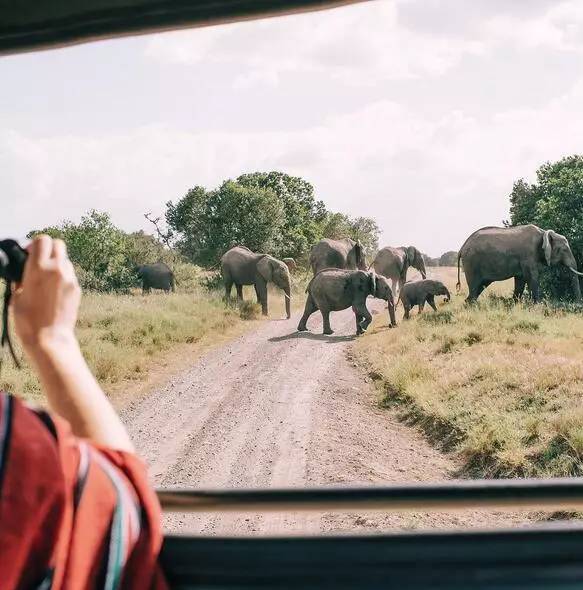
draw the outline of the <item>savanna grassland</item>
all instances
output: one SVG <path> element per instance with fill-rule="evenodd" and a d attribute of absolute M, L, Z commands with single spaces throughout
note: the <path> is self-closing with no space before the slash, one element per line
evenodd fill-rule
<path fill-rule="evenodd" d="M 245 302 L 241 305 L 224 303 L 222 284 L 210 290 L 201 285 L 206 274 L 176 275 L 180 281 L 175 294 L 165 294 L 161 290 L 144 297 L 138 289 L 127 295 L 88 292 L 83 294 L 77 331 L 82 350 L 94 374 L 118 406 L 122 406 L 154 381 L 184 367 L 209 347 L 241 334 L 261 321 L 261 308 L 255 302 L 255 294 L 252 287 L 244 287 Z M 22 369 L 17 369 L 6 352 L 0 377 L 0 389 L 17 393 L 30 401 L 42 403 L 40 387 L 36 377 L 24 360 Z M 281 291 L 274 289 L 269 292 L 269 310 L 271 318 L 285 317 L 284 298 Z M 303 305 L 304 276 L 298 275 L 293 278 L 292 301 L 294 308 Z M 18 356 L 22 359 L 22 353 L 14 337 Z"/>
<path fill-rule="evenodd" d="M 467 475 L 494 477 L 515 476 L 562 476 L 583 474 L 583 315 L 580 308 L 547 304 L 512 304 L 512 281 L 492 285 L 482 296 L 477 305 L 469 307 L 464 304 L 465 284 L 462 276 L 462 293 L 453 297 L 451 303 L 440 305 L 436 314 L 427 305 L 423 314 L 417 315 L 416 307 L 409 322 L 401 320 L 397 329 L 387 330 L 385 314 L 378 316 L 368 334 L 356 343 L 354 352 L 381 388 L 381 405 L 395 407 L 405 421 L 419 425 L 439 446 L 459 453 L 463 461 L 463 470 Z M 443 280 L 455 294 L 455 271 L 450 268 L 431 268 L 429 276 Z M 397 318 L 402 317 L 402 307 L 398 307 Z"/>

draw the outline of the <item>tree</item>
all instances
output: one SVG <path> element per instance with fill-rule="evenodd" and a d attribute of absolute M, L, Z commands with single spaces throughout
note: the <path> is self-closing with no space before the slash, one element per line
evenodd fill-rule
<path fill-rule="evenodd" d="M 237 183 L 247 187 L 256 187 L 270 190 L 280 199 L 283 209 L 283 222 L 275 241 L 273 254 L 281 258 L 286 257 L 300 258 L 321 236 L 321 224 L 326 215 L 326 210 L 323 202 L 315 199 L 313 185 L 302 178 L 275 171 L 265 173 L 259 172 L 241 175 L 236 179 Z"/>
<path fill-rule="evenodd" d="M 350 236 L 355 240 L 360 241 L 364 252 L 367 257 L 372 258 L 378 250 L 380 230 L 377 223 L 373 218 L 361 216 L 350 220 Z"/>
<path fill-rule="evenodd" d="M 202 186 L 196 186 L 191 189 L 175 204 L 171 201 L 167 202 L 165 216 L 166 222 L 170 229 L 170 233 L 175 239 L 178 250 L 187 258 L 193 261 L 197 261 L 206 254 L 207 246 L 205 240 L 207 236 L 207 229 L 204 225 L 204 215 L 208 204 L 209 194 Z"/>
<path fill-rule="evenodd" d="M 458 252 L 456 251 L 447 251 L 440 256 L 439 261 L 439 266 L 456 266 L 457 262 Z"/>
<path fill-rule="evenodd" d="M 531 185 L 522 180 L 516 182 L 510 195 L 510 225 L 533 223 L 544 229 L 552 229 L 566 236 L 579 266 L 583 264 L 583 155 L 572 155 L 553 163 L 547 162 L 537 170 L 537 182 Z M 544 269 L 541 279 L 543 290 L 555 297 L 560 297 L 568 293 L 571 280 L 570 273 L 564 269 L 557 267 Z"/>
<path fill-rule="evenodd" d="M 109 214 L 92 210 L 82 217 L 80 223 L 76 224 L 70 221 L 65 221 L 56 226 L 48 227 L 40 231 L 30 232 L 29 238 L 41 232 L 66 241 L 69 257 L 77 268 L 80 284 L 85 289 L 104 291 L 127 291 L 135 281 L 135 276 L 131 261 L 128 258 L 128 239 L 126 234 L 112 223 Z"/>
<path fill-rule="evenodd" d="M 226 251 L 235 244 L 244 245 L 255 251 L 274 252 L 284 221 L 283 207 L 280 200 L 272 190 L 253 186 L 246 186 L 234 181 L 225 181 L 218 189 L 208 192 L 200 186 L 192 189 L 175 205 L 171 202 L 167 203 L 166 220 L 171 229 L 178 237 L 177 246 L 182 253 L 194 262 L 204 265 L 214 265 Z"/>
<path fill-rule="evenodd" d="M 215 264 L 229 247 L 236 244 L 244 245 L 255 251 L 262 251 L 280 258 L 292 257 L 298 260 L 305 260 L 312 245 L 323 237 L 335 238 L 350 237 L 361 242 L 366 255 L 372 256 L 378 247 L 379 228 L 375 220 L 367 217 L 351 218 L 342 213 L 332 213 L 327 211 L 323 202 L 315 198 L 313 186 L 304 179 L 276 171 L 241 174 L 235 181 L 227 180 L 217 190 L 209 191 L 197 185 L 175 203 L 168 201 L 165 217 L 174 245 L 178 251 L 194 262 L 206 266 Z"/>

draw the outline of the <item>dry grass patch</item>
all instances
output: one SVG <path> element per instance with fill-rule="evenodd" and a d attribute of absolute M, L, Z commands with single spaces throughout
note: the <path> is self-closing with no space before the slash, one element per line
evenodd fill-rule
<path fill-rule="evenodd" d="M 87 293 L 83 296 L 77 332 L 84 355 L 97 378 L 114 398 L 118 405 L 123 405 L 137 389 L 142 389 L 162 366 L 173 366 L 173 357 L 183 356 L 186 363 L 190 362 L 209 345 L 257 326 L 255 320 L 261 317 L 261 308 L 255 302 L 255 293 L 252 287 L 244 289 L 245 302 L 240 305 L 235 302 L 227 306 L 223 299 L 223 290 L 209 290 L 196 286 L 192 277 L 183 276 L 177 293 L 167 294 L 154 291 L 150 296 L 142 296 L 138 290 L 129 295 Z M 25 363 L 21 370 L 16 369 L 6 356 L 0 375 L 0 389 L 16 393 L 30 401 L 43 403 L 38 379 Z M 270 318 L 285 317 L 285 305 L 282 291 L 275 289 L 269 291 Z M 292 294 L 294 307 L 303 306 L 304 298 L 300 295 L 306 287 L 301 278 L 294 282 Z M 22 354 L 14 337 L 18 354 L 21 359 Z"/>
<path fill-rule="evenodd" d="M 577 306 L 514 304 L 494 292 L 492 297 L 487 294 L 476 306 L 466 307 L 463 302 L 464 296 L 454 297 L 452 303 L 440 307 L 438 313 L 428 312 L 401 323 L 395 331 L 377 327 L 355 344 L 355 354 L 363 360 L 382 385 L 385 404 L 397 404 L 404 418 L 420 424 L 437 442 L 460 453 L 468 472 L 480 476 L 552 476 L 583 475 L 583 315 Z"/>

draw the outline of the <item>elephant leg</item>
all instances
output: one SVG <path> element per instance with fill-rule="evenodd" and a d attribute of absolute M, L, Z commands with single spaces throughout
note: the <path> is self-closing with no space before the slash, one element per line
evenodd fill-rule
<path fill-rule="evenodd" d="M 321 312 L 323 320 L 323 334 L 328 335 L 330 335 L 334 333 L 332 329 L 331 330 L 330 319 L 330 310 L 326 309 L 320 309 Z"/>
<path fill-rule="evenodd" d="M 411 306 L 407 300 L 407 302 L 403 301 L 404 313 L 404 319 L 406 320 L 410 319 L 410 314 Z"/>
<path fill-rule="evenodd" d="M 243 301 L 243 286 L 240 284 L 236 284 L 237 297 L 238 301 Z"/>
<path fill-rule="evenodd" d="M 229 279 L 225 279 L 225 292 L 226 300 L 229 301 L 231 297 L 231 293 L 233 282 Z"/>
<path fill-rule="evenodd" d="M 256 280 L 255 286 L 258 297 L 259 302 L 262 307 L 262 314 L 267 317 L 268 314 L 268 306 L 267 297 L 268 299 L 267 290 L 267 282 L 258 276 Z"/>
<path fill-rule="evenodd" d="M 434 296 L 432 295 L 428 295 L 426 301 L 427 299 L 427 302 L 434 311 L 438 311 L 437 310 L 435 303 Z"/>
<path fill-rule="evenodd" d="M 470 288 L 470 292 L 466 302 L 470 303 L 475 302 L 480 295 L 492 282 L 483 280 L 478 283 L 473 283 Z"/>
<path fill-rule="evenodd" d="M 541 298 L 540 291 L 540 286 L 538 280 L 534 278 L 528 279 L 528 284 L 529 290 L 531 294 L 533 302 L 536 303 L 540 302 Z"/>
<path fill-rule="evenodd" d="M 259 291 L 257 286 L 255 283 L 254 287 L 256 295 L 258 305 L 259 304 L 261 304 L 261 300 Z"/>
<path fill-rule="evenodd" d="M 519 300 L 522 298 L 524 291 L 526 283 L 525 279 L 521 277 L 515 277 L 514 281 L 515 283 L 513 295 L 514 300 Z"/>
<path fill-rule="evenodd" d="M 354 304 L 353 307 L 357 320 L 357 335 L 362 334 L 368 327 L 372 321 L 372 317 L 366 306 L 366 302 L 362 301 Z"/>
<path fill-rule="evenodd" d="M 311 294 L 308 294 L 303 315 L 298 325 L 297 330 L 300 331 L 307 331 L 307 322 L 309 318 L 318 308 Z"/>
<path fill-rule="evenodd" d="M 422 300 L 418 305 L 418 313 L 421 314 L 423 312 L 425 304 L 425 300 Z"/>

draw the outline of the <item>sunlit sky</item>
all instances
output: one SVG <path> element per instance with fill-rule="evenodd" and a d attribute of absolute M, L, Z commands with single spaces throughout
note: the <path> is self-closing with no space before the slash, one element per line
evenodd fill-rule
<path fill-rule="evenodd" d="M 194 185 L 215 186 L 244 172 L 276 169 L 307 178 L 330 209 L 376 218 L 382 230 L 381 245 L 413 244 L 433 256 L 458 247 L 472 230 L 485 225 L 499 225 L 508 215 L 508 196 L 515 178 L 532 179 L 539 164 L 583 150 L 583 2 L 543 0 L 379 0 L 317 13 L 103 42 L 38 53 L 0 58 L 0 197 L 3 204 L 0 235 L 21 237 L 31 230 L 66 218 L 76 220 L 90 208 L 109 211 L 117 224 L 128 230 L 148 227 L 143 212 L 163 213 L 167 200 L 176 200 Z"/>

